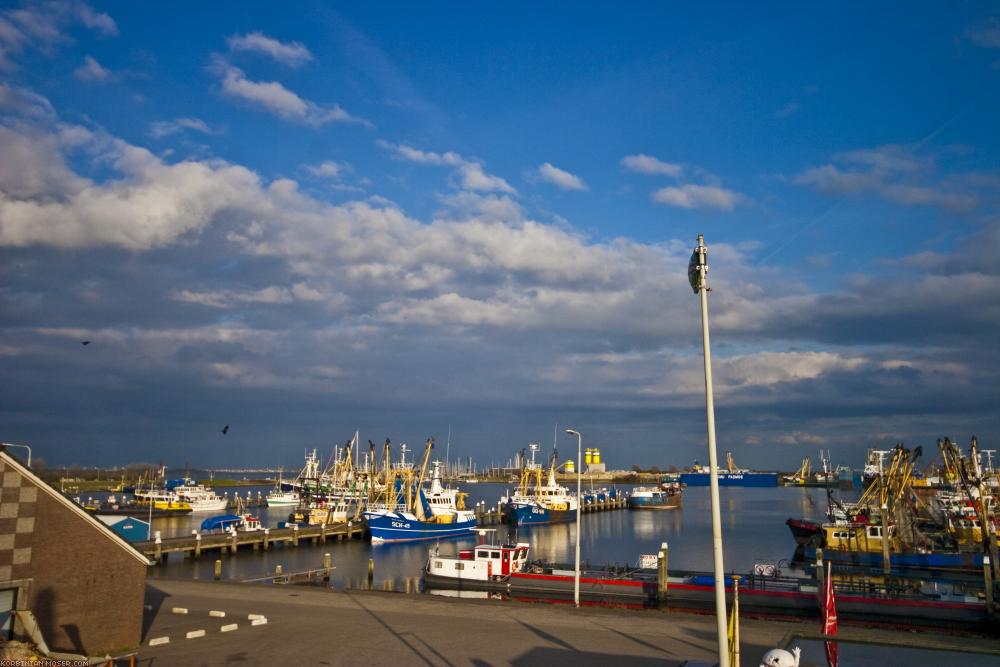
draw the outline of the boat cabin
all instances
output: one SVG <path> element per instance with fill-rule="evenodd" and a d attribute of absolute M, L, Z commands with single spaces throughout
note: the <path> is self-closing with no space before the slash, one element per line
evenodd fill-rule
<path fill-rule="evenodd" d="M 515 572 L 523 571 L 527 565 L 529 543 L 516 543 L 518 544 L 496 545 L 482 544 L 472 549 L 461 550 L 457 556 L 442 556 L 438 553 L 432 552 L 427 567 L 427 573 L 433 576 L 461 580 L 485 581 L 504 578 Z"/>
<path fill-rule="evenodd" d="M 882 526 L 874 524 L 856 524 L 844 525 L 823 525 L 824 543 L 826 549 L 875 553 L 882 551 L 883 537 Z M 889 548 L 894 552 L 895 533 L 894 526 L 889 526 Z"/>

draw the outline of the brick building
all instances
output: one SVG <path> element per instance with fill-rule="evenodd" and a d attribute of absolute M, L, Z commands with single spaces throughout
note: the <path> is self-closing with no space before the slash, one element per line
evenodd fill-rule
<path fill-rule="evenodd" d="M 0 639 L 19 638 L 25 627 L 12 618 L 10 608 L 31 611 L 49 650 L 94 656 L 112 654 L 137 647 L 141 641 L 143 605 L 147 559 L 107 527 L 40 479 L 6 452 L 0 451 L 0 627 L 7 626 L 0 634 Z"/>

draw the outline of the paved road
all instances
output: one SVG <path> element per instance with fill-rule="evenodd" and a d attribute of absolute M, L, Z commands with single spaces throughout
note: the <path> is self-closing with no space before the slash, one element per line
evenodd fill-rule
<path fill-rule="evenodd" d="M 674 666 L 686 660 L 714 661 L 716 642 L 714 616 L 592 607 L 576 609 L 569 605 L 448 599 L 427 595 L 359 591 L 337 592 L 313 587 L 156 580 L 148 585 L 145 631 L 138 664 L 144 667 L 238 665 L 387 665 L 402 667 L 410 665 L 548 667 Z M 980 650 L 993 650 L 1000 661 L 1000 640 L 843 626 L 841 639 L 952 651 L 975 645 Z M 755 666 L 765 651 L 782 644 L 786 635 L 816 636 L 816 623 L 745 619 L 741 623 L 742 665 Z M 249 614 L 266 616 L 266 624 L 251 626 Z M 169 636 L 168 644 L 149 646 L 150 640 Z M 187 632 L 204 630 L 206 636 L 186 639 Z M 221 633 L 221 626 L 238 623 L 236 631 Z M 210 610 L 225 611 L 225 618 L 210 617 Z M 173 607 L 187 608 L 188 614 L 172 614 Z"/>

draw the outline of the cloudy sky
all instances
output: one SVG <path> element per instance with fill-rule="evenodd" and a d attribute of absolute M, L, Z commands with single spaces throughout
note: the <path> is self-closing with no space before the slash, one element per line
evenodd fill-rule
<path fill-rule="evenodd" d="M 986 447 L 1000 445 L 1000 213 L 1000 9 L 995 3 L 787 4 L 766 15 L 742 3 L 679 8 L 649 3 L 614 5 L 473 4 L 438 12 L 419 4 L 302 3 L 291 13 L 270 3 L 101 3 L 54 1 L 1 5 L 0 28 L 0 440 L 29 443 L 50 463 L 112 463 L 163 459 L 176 465 L 296 464 L 307 446 L 328 449 L 360 429 L 363 438 L 416 444 L 452 430 L 452 454 L 499 462 L 532 440 L 551 445 L 554 425 L 577 427 L 615 468 L 706 460 L 699 306 L 686 281 L 686 263 L 698 232 L 710 245 L 711 306 L 719 446 L 747 466 L 789 468 L 829 447 L 836 463 L 860 464 L 866 447 L 978 436 Z"/>

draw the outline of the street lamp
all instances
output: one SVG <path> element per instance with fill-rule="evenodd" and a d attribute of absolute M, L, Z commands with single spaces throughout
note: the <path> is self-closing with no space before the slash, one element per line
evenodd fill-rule
<path fill-rule="evenodd" d="M 12 443 L 0 443 L 0 449 L 8 447 L 17 447 L 24 448 L 28 450 L 27 463 L 26 467 L 30 469 L 31 465 L 32 454 L 31 447 L 27 445 L 16 444 Z"/>
<path fill-rule="evenodd" d="M 574 603 L 577 608 L 580 604 L 580 551 L 581 529 L 581 485 L 582 463 L 581 455 L 582 437 L 579 432 L 571 429 L 566 429 L 565 433 L 576 436 L 578 444 L 578 451 L 576 471 L 577 471 L 577 492 L 576 525 L 575 563 L 574 584 Z"/>
<path fill-rule="evenodd" d="M 697 245 L 692 254 L 688 268 L 689 282 L 695 294 L 700 294 L 703 337 L 704 369 L 706 388 L 706 404 L 709 458 L 715 589 L 719 662 L 719 667 L 730 667 L 727 633 L 723 554 L 722 542 L 715 427 L 707 296 L 709 289 L 707 282 L 707 248 L 704 243 L 704 236 L 699 234 L 697 238 Z"/>

